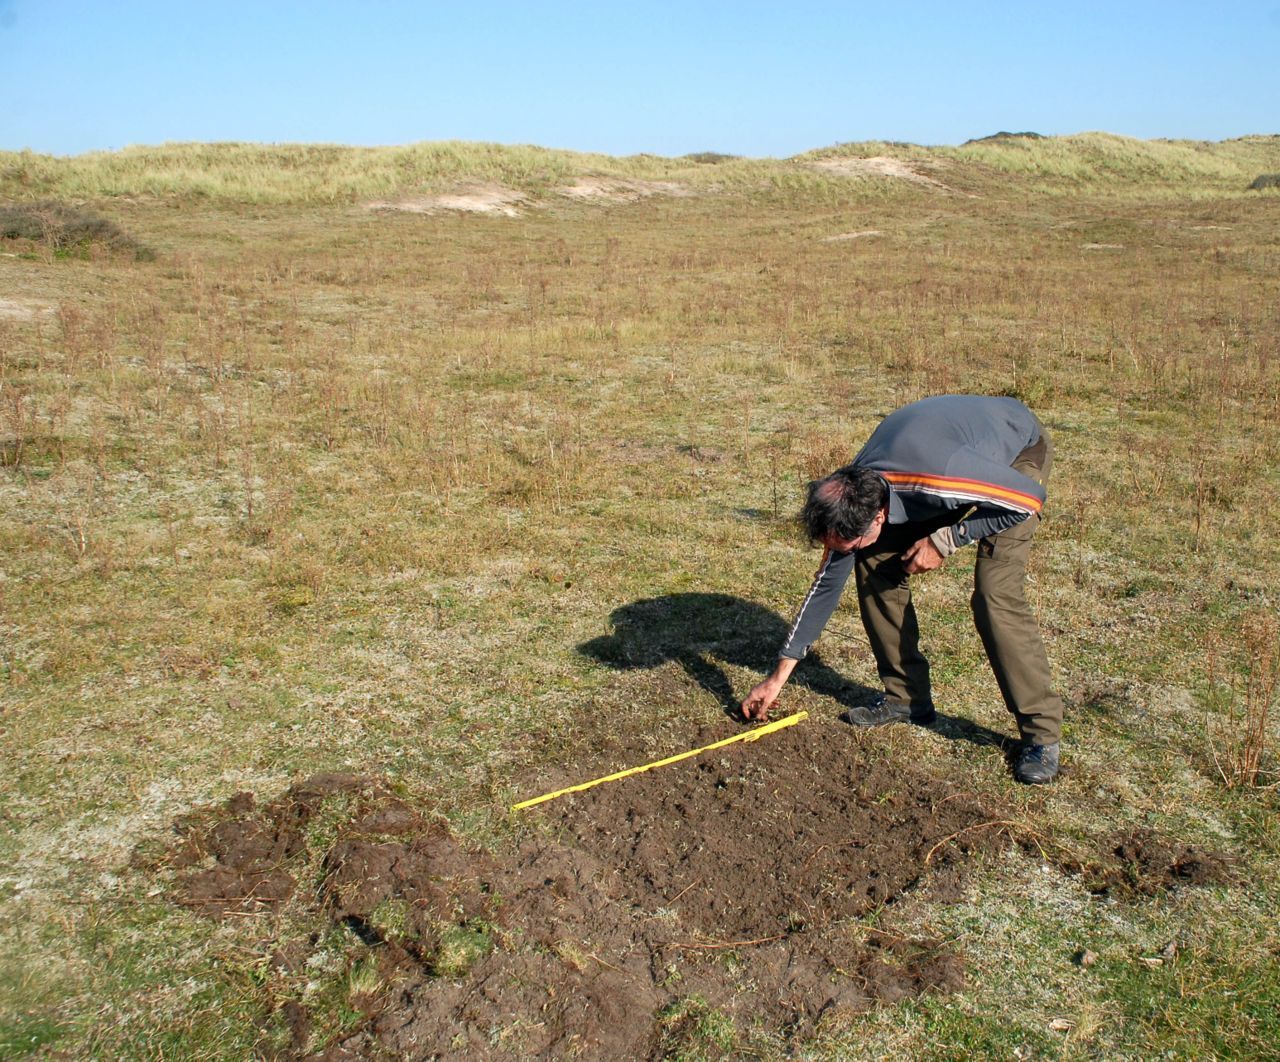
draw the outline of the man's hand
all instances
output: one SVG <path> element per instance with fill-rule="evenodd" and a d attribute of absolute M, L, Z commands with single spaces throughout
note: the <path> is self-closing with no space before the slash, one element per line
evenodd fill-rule
<path fill-rule="evenodd" d="M 773 672 L 763 681 L 751 690 L 741 707 L 745 719 L 763 721 L 767 720 L 771 708 L 797 665 L 798 660 L 787 658 L 780 658 Z"/>
<path fill-rule="evenodd" d="M 905 571 L 909 574 L 918 574 L 936 569 L 943 564 L 944 558 L 934 545 L 930 538 L 926 537 L 918 541 L 902 554 Z"/>
<path fill-rule="evenodd" d="M 765 680 L 752 689 L 742 704 L 743 716 L 748 720 L 764 721 L 768 719 L 769 711 L 781 691 L 782 684 L 774 681 L 772 677 Z"/>

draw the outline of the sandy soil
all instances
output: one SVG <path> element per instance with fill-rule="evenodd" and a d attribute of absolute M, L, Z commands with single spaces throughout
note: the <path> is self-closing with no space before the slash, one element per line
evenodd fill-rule
<path fill-rule="evenodd" d="M 880 236 L 884 234 L 881 230 L 871 229 L 830 235 L 822 238 L 823 242 L 836 242 L 854 240 Z"/>
<path fill-rule="evenodd" d="M 955 194 L 955 190 L 904 161 L 886 156 L 875 156 L 864 158 L 835 158 L 819 160 L 811 163 L 814 168 L 838 175 L 853 177 L 883 177 L 899 179 Z"/>
<path fill-rule="evenodd" d="M 51 315 L 55 312 L 55 308 L 49 303 L 34 299 L 10 298 L 0 297 L 0 319 L 23 320 L 29 320 L 42 315 L 46 316 Z"/>
<path fill-rule="evenodd" d="M 573 184 L 559 189 L 560 194 L 570 199 L 609 202 L 631 202 L 657 195 L 684 197 L 692 195 L 689 189 L 675 182 L 662 182 L 586 176 L 576 179 Z"/>
<path fill-rule="evenodd" d="M 510 217 L 519 216 L 521 205 L 527 202 L 526 196 L 519 191 L 494 184 L 474 185 L 452 193 L 369 202 L 367 209 L 418 213 L 461 212 L 498 215 Z"/>

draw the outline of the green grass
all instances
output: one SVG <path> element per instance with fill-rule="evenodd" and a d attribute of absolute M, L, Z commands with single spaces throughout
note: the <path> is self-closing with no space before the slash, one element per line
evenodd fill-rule
<path fill-rule="evenodd" d="M 75 199 L 158 253 L 158 259 L 0 257 L 0 290 L 22 310 L 0 312 L 0 754 L 7 767 L 0 831 L 0 1051 L 242 1057 L 259 1043 L 264 961 L 254 918 L 216 926 L 164 901 L 165 876 L 130 863 L 136 846 L 162 847 L 177 814 L 248 788 L 267 799 L 316 769 L 385 774 L 479 842 L 509 843 L 508 802 L 588 739 L 622 735 L 670 752 L 722 706 L 680 663 L 617 671 L 576 648 L 610 632 L 610 613 L 637 600 L 684 592 L 730 594 L 789 617 L 816 560 L 785 523 L 805 480 L 851 455 L 884 412 L 921 395 L 959 389 L 1024 396 L 1052 430 L 1058 450 L 1030 591 L 1068 707 L 1065 780 L 1045 792 L 1014 792 L 991 750 L 918 734 L 909 747 L 944 774 L 1012 805 L 1032 830 L 1083 851 L 1122 827 L 1143 826 L 1238 855 L 1240 881 L 1219 889 L 1107 906 L 1018 851 L 979 868 L 973 894 L 957 905 L 918 896 L 892 913 L 902 926 L 954 939 L 970 965 L 965 992 L 884 1008 L 823 1030 L 811 1046 L 818 1056 L 962 1054 L 1261 1056 L 1275 1039 L 1276 941 L 1261 930 L 1280 901 L 1276 789 L 1224 788 L 1208 746 L 1260 674 L 1245 639 L 1274 608 L 1280 456 L 1278 199 L 1244 189 L 1254 175 L 1280 169 L 1274 137 L 1198 145 L 1088 136 L 938 149 L 866 143 L 789 161 L 614 159 L 480 145 L 424 145 L 400 149 L 178 145 L 73 159 L 0 156 L 0 194 L 20 200 Z M 1010 727 L 967 615 L 972 559 L 961 555 L 918 587 L 923 624 L 945 711 L 1007 733 Z M 367 213 L 351 204 L 474 181 L 510 184 L 556 206 L 512 218 Z M 348 1026 L 371 976 L 355 938 L 332 942 L 333 965 L 313 978 L 328 1010 L 316 1042 Z M 567 204 L 552 191 L 580 173 L 684 183 L 701 194 L 620 204 Z M 812 157 L 903 158 L 955 191 L 812 171 Z M 843 610 L 819 648 L 824 661 L 856 682 L 875 679 L 856 616 Z M 688 1011 L 677 1051 L 729 1050 L 716 1014 Z M 741 696 L 759 675 L 705 650 Z M 1173 966 L 1139 963 L 1185 935 Z M 835 710 L 826 698 L 801 690 L 787 695 L 813 711 Z M 1086 972 L 1069 958 L 1086 945 L 1102 957 Z M 312 831 L 319 852 L 337 824 L 328 815 Z M 1264 769 L 1277 770 L 1274 711 Z M 488 945 L 461 940 L 460 963 Z"/>
<path fill-rule="evenodd" d="M 472 966 L 493 949 L 493 935 L 491 927 L 479 921 L 463 925 L 454 925 L 446 927 L 443 932 L 439 951 L 434 961 L 433 972 L 438 976 L 449 978 L 460 978 L 465 976 Z"/>
<path fill-rule="evenodd" d="M 690 996 L 682 999 L 664 1009 L 658 1018 L 661 1039 L 659 1049 L 664 1057 L 680 1062 L 698 1062 L 702 1060 L 732 1057 L 738 1041 L 738 1034 L 732 1018 L 712 1007 L 701 996 Z"/>

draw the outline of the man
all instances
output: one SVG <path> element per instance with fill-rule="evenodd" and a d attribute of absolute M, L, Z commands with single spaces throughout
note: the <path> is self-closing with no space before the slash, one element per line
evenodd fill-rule
<path fill-rule="evenodd" d="M 810 485 L 801 517 L 812 543 L 824 545 L 823 559 L 771 675 L 753 689 L 741 706 L 747 719 L 764 719 L 797 664 L 825 628 L 851 572 L 855 574 L 860 610 L 885 693 L 871 706 L 851 709 L 841 717 L 854 725 L 873 726 L 906 721 L 929 726 L 935 719 L 928 663 L 919 650 L 917 618 L 911 601 L 910 576 L 937 569 L 954 551 L 977 542 L 972 615 L 1008 709 L 1016 719 L 1023 742 L 1013 773 L 1020 782 L 1043 785 L 1058 774 L 1062 702 L 1052 688 L 1050 670 L 1037 622 L 1025 598 L 1024 579 L 1031 540 L 1040 519 L 1053 449 L 1043 426 L 1026 406 L 1012 398 L 945 394 L 915 402 L 892 413 L 880 424 L 851 464 Z"/>

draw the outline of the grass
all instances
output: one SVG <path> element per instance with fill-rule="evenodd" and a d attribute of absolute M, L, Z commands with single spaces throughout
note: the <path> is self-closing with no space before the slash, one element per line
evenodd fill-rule
<path fill-rule="evenodd" d="M 843 143 L 785 160 L 756 160 L 705 151 L 672 159 L 646 154 L 622 158 L 532 146 L 442 141 L 391 147 L 354 148 L 337 145 L 229 143 L 171 143 L 65 157 L 0 150 L 0 198 L 31 199 L 177 198 L 188 201 L 230 204 L 322 204 L 385 199 L 488 182 L 511 187 L 540 200 L 557 201 L 555 191 L 581 176 L 674 182 L 701 193 L 824 197 L 848 201 L 851 185 L 863 201 L 871 184 L 883 195 L 888 189 L 883 179 L 836 177 L 813 169 L 808 163 L 828 158 L 889 156 L 910 160 L 949 180 L 955 176 L 965 192 L 1012 193 L 1015 189 L 1070 196 L 1082 190 L 1119 197 L 1187 198 L 1241 191 L 1262 172 L 1280 167 L 1280 136 L 1254 136 L 1213 143 L 1169 140 L 1145 141 L 1101 132 L 1062 137 L 1011 137 L 974 141 L 959 147 L 934 147 L 882 142 Z"/>
<path fill-rule="evenodd" d="M 439 977 L 460 978 L 466 975 L 473 965 L 493 949 L 492 929 L 481 921 L 464 925 L 449 926 L 443 931 L 440 950 L 434 962 L 433 973 Z"/>
<path fill-rule="evenodd" d="M 312 770 L 350 769 L 389 776 L 481 842 L 511 837 L 505 806 L 584 735 L 645 734 L 660 755 L 722 712 L 718 698 L 676 662 L 618 671 L 576 649 L 608 632 L 613 609 L 670 593 L 727 593 L 789 616 L 815 565 L 786 522 L 804 480 L 851 454 L 882 415 L 907 400 L 953 389 L 1020 395 L 1053 431 L 1058 451 L 1030 589 L 1068 707 L 1065 780 L 1046 792 L 1012 792 L 992 751 L 919 734 L 900 739 L 944 772 L 1005 800 L 1037 832 L 1081 847 L 1136 824 L 1237 854 L 1242 884 L 1111 906 L 1016 851 L 981 869 L 969 900 L 946 906 L 921 895 L 899 916 L 958 942 L 970 964 L 967 990 L 852 1017 L 813 1044 L 816 1054 L 951 1053 L 1266 1055 L 1280 980 L 1266 926 L 1280 896 L 1276 790 L 1224 784 L 1206 740 L 1249 706 L 1250 659 L 1210 648 L 1239 645 L 1274 607 L 1280 453 L 1278 200 L 1244 190 L 1253 175 L 1278 169 L 1275 137 L 1201 145 L 1090 136 L 938 148 L 856 144 L 824 153 L 900 156 L 966 196 L 891 180 L 831 177 L 794 161 L 615 159 L 481 145 L 422 145 L 399 149 L 179 145 L 63 160 L 9 153 L 0 158 L 0 193 L 20 202 L 74 199 L 157 252 L 157 259 L 0 257 L 2 290 L 46 311 L 0 316 L 0 754 L 4 759 L 0 1041 L 8 1053 L 245 1055 L 258 1043 L 262 998 L 252 919 L 217 927 L 164 902 L 163 885 L 129 863 L 137 845 L 161 843 L 179 812 L 248 788 L 267 798 Z M 513 184 L 541 196 L 580 173 L 689 183 L 699 196 L 530 210 L 518 218 L 376 214 L 350 208 L 361 200 L 479 180 Z M 972 558 L 961 555 L 918 587 L 925 636 L 947 711 L 1005 732 L 1010 728 L 967 616 Z M 373 975 L 344 939 L 312 991 L 332 1003 L 318 1040 L 349 1023 Z M 854 680 L 874 679 L 855 615 L 844 610 L 819 647 L 824 660 Z M 691 1054 L 732 1049 L 731 1028 L 694 1000 L 667 1023 Z M 1264 725 L 1260 769 L 1275 771 L 1275 711 Z M 739 696 L 758 679 L 749 667 L 719 662 Z M 1142 964 L 1183 933 L 1176 964 Z M 1102 957 L 1086 972 L 1069 960 L 1084 945 Z M 462 965 L 488 944 L 458 940 Z"/>
<path fill-rule="evenodd" d="M 445 141 L 383 148 L 356 148 L 333 145 L 286 145 L 177 143 L 61 158 L 24 152 L 0 152 L 0 195 L 18 198 L 37 196 L 82 197 L 169 197 L 231 203 L 332 203 L 451 188 L 456 185 L 493 182 L 540 194 L 583 174 L 648 180 L 684 177 L 704 185 L 771 169 L 768 164 L 706 153 L 675 160 L 646 155 L 624 158 L 535 147 Z"/>

